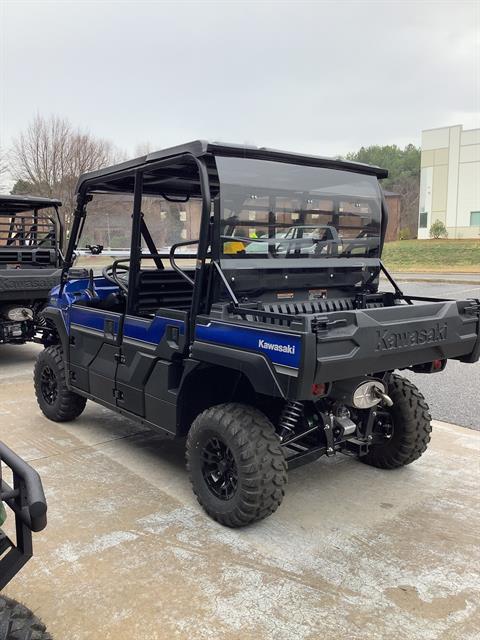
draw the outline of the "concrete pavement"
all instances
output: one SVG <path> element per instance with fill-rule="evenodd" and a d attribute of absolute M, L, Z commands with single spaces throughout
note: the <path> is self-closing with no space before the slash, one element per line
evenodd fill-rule
<path fill-rule="evenodd" d="M 42 475 L 49 504 L 48 529 L 35 537 L 35 557 L 8 587 L 7 594 L 25 602 L 43 618 L 56 640 L 164 640 L 317 639 L 476 640 L 480 637 L 479 464 L 480 433 L 442 423 L 435 423 L 431 447 L 417 463 L 393 472 L 376 470 L 344 456 L 325 459 L 291 472 L 286 497 L 278 512 L 263 522 L 243 530 L 230 531 L 209 520 L 194 500 L 184 468 L 182 443 L 165 442 L 151 432 L 91 403 L 76 422 L 61 425 L 48 422 L 36 407 L 30 378 L 36 346 L 0 349 L 0 437 L 34 464 Z"/>

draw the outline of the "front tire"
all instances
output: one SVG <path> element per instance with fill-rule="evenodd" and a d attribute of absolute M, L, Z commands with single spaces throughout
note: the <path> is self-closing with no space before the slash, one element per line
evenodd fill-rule
<path fill-rule="evenodd" d="M 45 626 L 32 612 L 22 605 L 4 596 L 0 596 L 0 640 L 52 640 L 51 636 L 46 630 Z"/>
<path fill-rule="evenodd" d="M 188 435 L 186 449 L 187 467 L 194 492 L 200 504 L 211 517 L 223 525 L 231 527 L 241 527 L 262 519 L 274 512 L 282 502 L 287 478 L 287 466 L 280 442 L 272 424 L 263 413 L 252 407 L 235 403 L 228 403 L 209 408 L 198 416 L 193 423 Z"/>
<path fill-rule="evenodd" d="M 392 469 L 404 466 L 418 459 L 427 449 L 432 429 L 429 408 L 424 397 L 415 385 L 407 379 L 397 375 L 391 375 L 388 392 L 394 404 L 388 411 L 393 427 L 393 431 L 390 438 L 381 443 L 372 445 L 368 453 L 360 458 L 361 462 L 383 469 Z"/>
<path fill-rule="evenodd" d="M 87 399 L 67 389 L 63 350 L 58 344 L 47 348 L 38 356 L 34 371 L 34 384 L 38 405 L 46 417 L 53 421 L 62 422 L 74 420 L 83 412 Z"/>

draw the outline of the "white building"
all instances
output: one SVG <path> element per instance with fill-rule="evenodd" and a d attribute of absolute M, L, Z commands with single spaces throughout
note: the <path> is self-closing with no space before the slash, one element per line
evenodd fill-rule
<path fill-rule="evenodd" d="M 480 238 L 480 129 L 464 130 L 462 125 L 455 126 L 426 130 L 422 131 L 421 174 L 419 209 L 419 223 L 418 238 L 429 238 L 429 227 L 438 219 L 446 225 L 449 238 Z"/>

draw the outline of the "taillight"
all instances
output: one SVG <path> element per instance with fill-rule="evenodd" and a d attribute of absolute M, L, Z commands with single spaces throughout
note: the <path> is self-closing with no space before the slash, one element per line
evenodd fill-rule
<path fill-rule="evenodd" d="M 327 390 L 327 384 L 325 383 L 316 383 L 312 384 L 312 395 L 315 396 L 324 396 Z"/>

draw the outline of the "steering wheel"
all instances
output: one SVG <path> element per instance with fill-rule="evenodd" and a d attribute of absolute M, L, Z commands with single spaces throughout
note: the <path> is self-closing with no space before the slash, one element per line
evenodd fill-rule
<path fill-rule="evenodd" d="M 128 279 L 130 267 L 125 264 L 120 264 L 117 262 L 115 262 L 110 265 L 106 266 L 102 269 L 102 274 L 105 279 L 119 287 L 125 294 L 128 294 Z M 118 274 L 118 271 L 123 272 Z"/>

